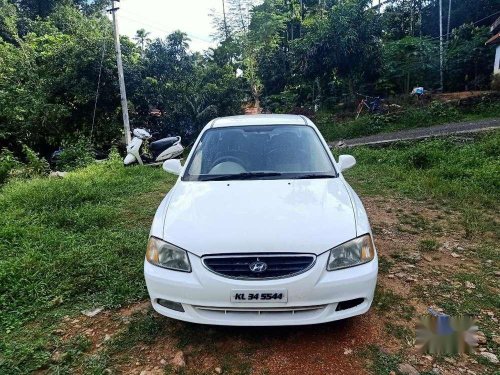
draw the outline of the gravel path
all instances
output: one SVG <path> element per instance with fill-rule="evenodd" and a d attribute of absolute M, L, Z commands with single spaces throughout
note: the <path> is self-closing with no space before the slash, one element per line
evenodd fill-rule
<path fill-rule="evenodd" d="M 499 128 L 500 128 L 500 118 L 496 118 L 494 119 L 490 119 L 471 122 L 452 123 L 422 128 L 418 128 L 387 133 L 383 133 L 370 136 L 345 140 L 341 141 L 348 147 L 351 147 L 365 145 L 381 145 L 403 140 L 414 140 L 453 134 L 468 133 L 472 133 Z M 331 146 L 338 146 L 340 142 L 332 142 Z"/>

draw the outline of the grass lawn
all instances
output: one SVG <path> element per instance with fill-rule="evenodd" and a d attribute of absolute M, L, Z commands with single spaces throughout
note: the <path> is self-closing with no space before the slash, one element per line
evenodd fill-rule
<path fill-rule="evenodd" d="M 51 332 L 56 323 L 64 316 L 95 307 L 116 307 L 135 300 L 144 299 L 147 294 L 143 280 L 142 265 L 150 224 L 156 208 L 163 196 L 175 182 L 175 178 L 158 168 L 123 167 L 119 160 L 95 165 L 71 174 L 65 179 L 38 179 L 27 182 L 11 182 L 0 191 L 0 311 L 0 373 L 9 374 L 29 372 L 49 363 L 51 349 L 56 339 Z"/>
<path fill-rule="evenodd" d="M 89 356 L 89 340 L 80 336 L 63 343 L 56 332 L 61 321 L 79 317 L 81 310 L 102 307 L 113 310 L 129 303 L 146 299 L 147 295 L 143 279 L 142 266 L 148 233 L 153 215 L 163 196 L 175 182 L 175 178 L 158 168 L 133 167 L 124 169 L 118 159 L 73 172 L 63 179 L 43 179 L 10 182 L 0 190 L 0 332 L 0 374 L 30 373 L 40 368 L 50 373 L 70 373 L 86 364 L 90 373 L 102 373 L 102 369 L 114 364 L 109 358 Z M 347 151 L 356 156 L 359 164 L 345 175 L 363 197 L 403 197 L 433 205 L 442 210 L 444 217 L 449 212 L 459 212 L 468 236 L 480 242 L 488 251 L 481 252 L 476 248 L 478 259 L 498 260 L 498 214 L 500 190 L 500 131 L 469 138 L 456 138 L 400 144 L 384 148 L 358 148 Z M 157 334 L 176 333 L 186 339 L 186 332 L 194 337 L 187 343 L 179 340 L 179 347 L 194 346 L 194 353 L 207 343 L 198 336 L 198 328 L 176 325 L 166 328 L 148 314 L 138 322 L 137 329 L 133 325 L 109 345 L 108 356 L 116 355 L 119 347 L 133 350 L 137 342 L 153 342 Z M 483 297 L 465 302 L 468 296 L 464 293 L 457 296 L 464 299 L 464 303 L 453 306 L 452 312 L 500 308 L 499 296 L 491 295 L 491 267 L 484 270 L 489 274 L 477 276 L 461 272 L 453 276 L 455 281 L 474 280 Z M 403 226 L 432 228 L 422 219 L 401 209 L 400 218 Z M 422 252 L 432 253 L 439 245 L 437 240 L 425 237 L 418 244 Z M 397 263 L 396 259 L 380 261 L 385 274 Z M 387 291 L 382 291 L 379 303 L 396 298 Z M 227 336 L 230 330 L 209 332 L 206 337 L 215 340 L 220 332 Z M 385 366 L 394 367 L 392 359 L 380 359 Z M 64 359 L 54 360 L 55 351 L 64 353 Z M 453 296 L 442 303 L 453 304 Z M 487 333 L 490 337 L 495 331 L 492 326 Z M 380 353 L 376 348 L 370 348 L 370 353 Z M 404 310 L 404 316 L 414 312 Z"/>
<path fill-rule="evenodd" d="M 347 172 L 346 176 L 360 195 L 390 195 L 397 194 L 418 200 L 431 200 L 438 204 L 462 212 L 465 228 L 470 235 L 480 235 L 487 231 L 499 229 L 496 222 L 499 205 L 500 189 L 500 131 L 470 137 L 452 137 L 445 139 L 416 142 L 403 142 L 383 148 L 360 147 L 341 151 L 354 155 L 358 163 L 355 168 Z"/>
<path fill-rule="evenodd" d="M 371 135 L 379 133 L 395 131 L 443 124 L 447 123 L 479 120 L 483 119 L 500 117 L 500 101 L 498 97 L 492 97 L 473 106 L 462 107 L 435 101 L 424 108 L 410 107 L 385 115 L 364 115 L 357 119 L 344 122 L 336 122 L 332 117 L 331 113 L 325 112 L 319 112 L 315 117 L 314 121 L 324 136 L 329 141 L 334 141 Z"/>

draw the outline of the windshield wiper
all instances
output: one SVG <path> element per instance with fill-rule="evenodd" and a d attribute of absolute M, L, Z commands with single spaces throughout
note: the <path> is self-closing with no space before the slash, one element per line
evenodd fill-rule
<path fill-rule="evenodd" d="M 209 176 L 200 178 L 201 181 L 216 181 L 237 180 L 248 180 L 257 178 L 274 177 L 278 177 L 282 175 L 282 173 L 272 172 L 247 172 L 245 173 L 234 174 L 226 175 L 220 175 L 211 177 Z"/>
<path fill-rule="evenodd" d="M 298 176 L 293 178 L 294 179 L 322 179 L 331 178 L 335 178 L 338 176 L 335 174 L 327 174 L 317 173 L 315 174 L 307 174 Z"/>

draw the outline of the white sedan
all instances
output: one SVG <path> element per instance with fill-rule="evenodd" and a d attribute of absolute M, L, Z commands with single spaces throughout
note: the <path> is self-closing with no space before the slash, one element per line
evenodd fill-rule
<path fill-rule="evenodd" d="M 170 160 L 164 163 L 164 170 L 180 175 L 177 182 L 159 206 L 152 225 L 144 267 L 145 279 L 153 307 L 159 313 L 175 319 L 204 324 L 246 326 L 300 325 L 322 323 L 359 315 L 368 311 L 373 299 L 378 270 L 378 260 L 367 215 L 361 201 L 342 175 L 343 171 L 355 165 L 355 158 L 344 154 L 336 161 L 316 126 L 307 117 L 288 115 L 230 116 L 213 120 L 202 130 L 183 168 L 178 160 Z"/>

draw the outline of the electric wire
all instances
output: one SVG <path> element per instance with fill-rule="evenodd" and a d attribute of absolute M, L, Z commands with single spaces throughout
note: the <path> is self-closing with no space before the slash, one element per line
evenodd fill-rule
<path fill-rule="evenodd" d="M 164 29 L 158 25 L 150 22 L 145 22 L 128 16 L 128 12 L 122 10 L 120 17 L 137 23 L 143 25 L 150 27 L 155 30 L 163 32 L 166 34 L 170 34 L 173 30 L 167 31 L 169 30 Z M 206 43 L 210 43 L 207 40 L 192 34 L 188 33 L 187 34 L 190 38 Z M 125 15 L 122 14 L 125 13 Z"/>
<path fill-rule="evenodd" d="M 96 114 L 99 95 L 101 82 L 103 65 L 107 46 L 106 39 L 106 34 L 103 35 L 103 40 L 102 53 L 100 63 L 98 78 L 96 93 L 95 98 L 91 129 L 90 138 L 91 139 L 93 138 L 93 134 L 95 125 Z"/>

